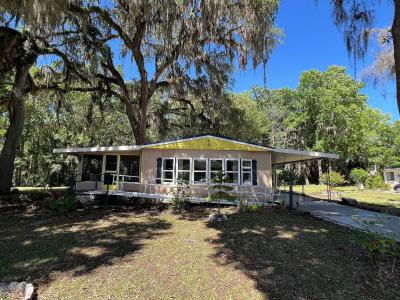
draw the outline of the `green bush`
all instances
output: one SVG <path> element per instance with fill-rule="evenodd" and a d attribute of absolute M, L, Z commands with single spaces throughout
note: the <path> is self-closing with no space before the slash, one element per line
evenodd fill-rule
<path fill-rule="evenodd" d="M 380 234 L 371 232 L 365 233 L 354 233 L 352 239 L 352 243 L 362 248 L 372 261 L 379 264 L 386 259 L 395 259 L 400 256 L 400 247 L 396 240 L 393 238 L 386 237 Z"/>
<path fill-rule="evenodd" d="M 183 181 L 179 180 L 176 187 L 172 188 L 170 193 L 172 194 L 171 203 L 172 207 L 177 210 L 186 209 L 191 199 L 190 193 L 189 192 L 189 188 L 190 188 L 189 184 Z"/>
<path fill-rule="evenodd" d="M 257 212 L 261 210 L 261 206 L 256 204 L 253 204 L 247 207 L 247 211 L 252 212 Z"/>
<path fill-rule="evenodd" d="M 349 176 L 350 182 L 356 185 L 366 184 L 365 183 L 367 179 L 368 179 L 369 175 L 368 171 L 363 169 L 355 168 L 356 169 L 352 169 Z"/>
<path fill-rule="evenodd" d="M 368 177 L 366 180 L 365 184 L 368 189 L 387 189 L 387 185 L 384 182 L 383 178 L 380 174 L 376 174 L 376 175 Z"/>
<path fill-rule="evenodd" d="M 70 193 L 66 193 L 64 194 L 59 196 L 47 197 L 42 200 L 42 207 L 59 213 L 65 213 L 70 211 L 74 211 L 77 207 L 77 202 L 75 196 L 68 194 Z"/>
<path fill-rule="evenodd" d="M 337 172 L 333 171 L 329 172 L 329 176 L 328 177 L 328 173 L 323 173 L 320 178 L 320 183 L 325 184 L 327 184 L 328 180 L 329 179 L 331 187 L 332 185 L 333 187 L 342 185 L 346 183 L 344 176 Z"/>

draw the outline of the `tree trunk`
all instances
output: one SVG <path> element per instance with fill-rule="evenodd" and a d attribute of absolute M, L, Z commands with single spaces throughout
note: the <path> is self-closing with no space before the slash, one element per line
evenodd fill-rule
<path fill-rule="evenodd" d="M 135 131 L 136 143 L 140 145 L 142 145 L 146 143 L 147 122 L 147 118 L 145 117 L 140 117 L 139 115 L 138 123 Z M 140 115 L 140 112 L 139 113 Z"/>
<path fill-rule="evenodd" d="M 23 128 L 25 115 L 25 105 L 24 100 L 26 83 L 29 70 L 33 64 L 28 64 L 26 65 L 17 67 L 13 87 L 11 92 L 10 107 L 10 124 L 5 136 L 5 141 L 0 156 L 0 194 L 9 193 L 11 189 L 14 169 L 14 164 L 18 143 L 19 143 Z"/>
<path fill-rule="evenodd" d="M 400 0 L 394 0 L 394 4 L 395 10 L 393 22 L 391 30 L 393 40 L 394 52 L 395 69 L 396 75 L 396 87 L 397 99 L 398 109 L 400 113 Z"/>
<path fill-rule="evenodd" d="M 142 145 L 146 143 L 147 123 L 147 110 L 148 104 L 147 106 L 148 101 L 143 101 L 140 99 L 136 99 L 139 104 L 138 114 L 137 118 L 136 118 L 130 98 L 130 97 L 126 89 L 120 100 L 121 100 L 125 107 L 125 109 L 130 125 L 133 134 L 138 145 Z"/>

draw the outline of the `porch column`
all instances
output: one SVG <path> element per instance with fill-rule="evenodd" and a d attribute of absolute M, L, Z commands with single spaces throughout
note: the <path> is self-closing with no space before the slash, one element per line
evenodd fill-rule
<path fill-rule="evenodd" d="M 119 181 L 120 165 L 120 155 L 117 155 L 117 162 L 116 177 L 116 189 L 119 190 Z"/>
<path fill-rule="evenodd" d="M 82 179 L 83 163 L 83 154 L 82 154 L 78 156 L 80 157 L 79 158 L 77 172 L 76 181 L 80 182 Z"/>
<path fill-rule="evenodd" d="M 106 163 L 106 155 L 103 155 L 102 169 L 101 174 L 101 182 L 103 183 L 105 178 L 104 178 Z"/>
<path fill-rule="evenodd" d="M 292 164 L 290 164 L 289 171 L 289 209 L 292 210 L 293 208 L 293 171 Z"/>

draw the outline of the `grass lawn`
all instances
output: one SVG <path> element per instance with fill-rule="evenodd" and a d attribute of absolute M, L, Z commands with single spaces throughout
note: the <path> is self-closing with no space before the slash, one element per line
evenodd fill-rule
<path fill-rule="evenodd" d="M 193 299 L 365 299 L 395 299 L 400 293 L 400 272 L 398 263 L 394 275 L 379 269 L 357 248 L 350 243 L 351 230 L 316 219 L 306 215 L 292 214 L 285 211 L 270 211 L 254 213 L 238 213 L 232 209 L 226 209 L 229 214 L 228 222 L 210 225 L 205 221 L 209 208 L 197 208 L 193 213 L 174 214 L 170 211 L 157 208 L 138 211 L 131 208 L 116 210 L 96 210 L 76 212 L 63 216 L 52 215 L 36 211 L 12 212 L 0 214 L 0 281 L 12 281 L 16 280 L 33 281 L 38 287 L 38 299 Z"/>
<path fill-rule="evenodd" d="M 369 190 L 359 191 L 357 187 L 351 186 L 346 186 L 342 187 L 337 187 L 333 188 L 333 191 L 342 193 L 346 197 L 354 198 L 359 202 L 357 206 L 363 208 L 387 213 L 395 215 L 400 216 L 400 194 L 386 191 L 375 191 Z M 304 190 L 305 194 L 315 198 L 326 199 L 326 196 L 322 193 L 326 191 L 326 185 L 305 185 Z M 303 186 L 299 185 L 294 186 L 294 191 L 298 193 L 302 193 L 302 187 Z M 341 201 L 337 195 L 332 198 L 333 201 Z M 282 190 L 288 190 L 288 187 L 286 187 Z"/>

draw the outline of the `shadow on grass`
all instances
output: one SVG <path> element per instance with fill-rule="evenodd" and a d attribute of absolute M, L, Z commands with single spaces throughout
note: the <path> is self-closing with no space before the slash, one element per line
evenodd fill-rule
<path fill-rule="evenodd" d="M 62 216 L 23 213 L 10 215 L 0 215 L 0 281 L 32 281 L 36 283 L 47 283 L 51 281 L 51 273 L 56 272 L 71 272 L 74 276 L 92 272 L 102 266 L 111 265 L 142 248 L 145 241 L 167 233 L 172 224 L 149 215 L 139 215 L 128 212 L 107 210 L 77 212 Z"/>
<path fill-rule="evenodd" d="M 221 264 L 231 264 L 254 280 L 257 289 L 270 299 L 363 299 L 367 298 L 386 299 L 394 299 L 400 294 L 399 273 L 381 275 L 375 266 L 371 266 L 368 258 L 350 243 L 350 230 L 318 220 L 310 216 L 273 211 L 256 213 L 239 213 L 230 215 L 227 222 L 209 224 L 209 226 L 219 231 L 218 238 L 208 241 L 214 245 L 216 252 L 214 259 Z"/>

